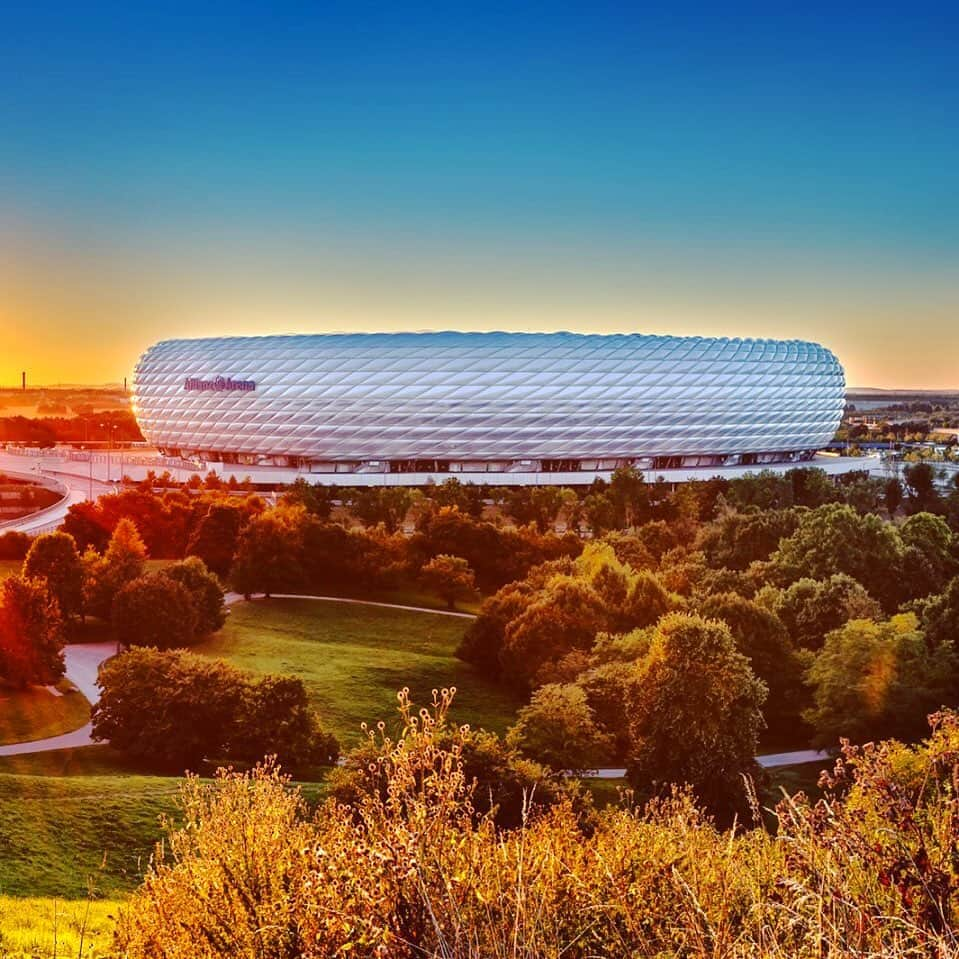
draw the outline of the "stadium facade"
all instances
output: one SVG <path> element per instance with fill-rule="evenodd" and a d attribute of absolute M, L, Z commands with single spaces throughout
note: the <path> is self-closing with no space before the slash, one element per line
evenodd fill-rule
<path fill-rule="evenodd" d="M 809 460 L 832 439 L 845 407 L 843 368 L 829 350 L 810 342 L 665 336 L 443 332 L 425 333 L 304 335 L 170 340 L 153 345 L 138 361 L 134 378 L 135 413 L 147 441 L 169 456 L 199 460 L 241 473 L 240 467 L 308 472 L 349 486 L 355 477 L 384 474 L 399 482 L 451 474 L 482 483 L 499 474 L 535 476 L 538 483 L 605 471 L 630 463 L 643 471 L 695 470 L 707 476 L 734 467 L 787 466 Z"/>

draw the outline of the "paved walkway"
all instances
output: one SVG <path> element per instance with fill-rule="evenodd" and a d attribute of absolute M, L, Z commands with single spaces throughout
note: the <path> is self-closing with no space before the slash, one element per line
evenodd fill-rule
<path fill-rule="evenodd" d="M 791 765 L 798 765 L 808 763 L 819 762 L 831 764 L 833 757 L 828 751 L 807 749 L 803 750 L 782 753 L 761 755 L 756 757 L 758 764 L 764 768 L 774 768 Z"/>
<path fill-rule="evenodd" d="M 831 754 L 825 751 L 809 750 L 801 750 L 792 752 L 756 756 L 757 763 L 763 768 L 768 769 L 817 762 L 830 765 L 832 758 Z M 580 774 L 584 778 L 611 780 L 624 778 L 627 770 L 623 767 L 607 767 L 586 771 Z"/>
<path fill-rule="evenodd" d="M 116 644 L 112 642 L 68 645 L 65 649 L 66 675 L 93 706 L 98 701 L 100 692 L 96 682 L 98 671 L 101 664 L 116 653 Z M 55 737 L 0 746 L 0 756 L 9 756 L 51 751 L 59 749 L 88 746 L 94 744 L 91 736 L 92 724 L 88 723 L 79 729 Z"/>
<path fill-rule="evenodd" d="M 370 606 L 443 615 L 471 619 L 476 619 L 475 614 L 431 608 L 389 603 L 342 597 L 298 594 L 271 594 L 271 598 L 331 602 Z M 233 605 L 246 600 L 242 594 L 228 591 L 225 595 L 225 605 Z M 261 594 L 254 594 L 254 598 L 263 595 Z"/>

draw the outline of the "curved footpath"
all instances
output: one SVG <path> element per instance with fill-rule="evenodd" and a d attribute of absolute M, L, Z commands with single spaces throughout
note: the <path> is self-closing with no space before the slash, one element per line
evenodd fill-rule
<path fill-rule="evenodd" d="M 100 665 L 116 653 L 116 644 L 112 642 L 69 644 L 64 651 L 67 677 L 93 706 L 98 700 L 100 691 L 96 681 Z M 59 749 L 92 745 L 92 724 L 88 723 L 81 728 L 55 737 L 0 746 L 0 757 L 51 751 Z"/>
<path fill-rule="evenodd" d="M 66 676 L 86 697 L 92 706 L 99 700 L 99 690 L 96 681 L 100 665 L 116 652 L 116 644 L 111 642 L 68 645 L 65 650 Z M 59 736 L 36 741 L 0 746 L 0 757 L 41 752 L 92 745 L 91 723 L 79 729 Z M 272 594 L 274 599 L 293 599 L 361 605 L 473 619 L 475 615 L 461 612 L 332 596 L 289 594 Z M 757 756 L 757 761 L 764 769 L 807 763 L 829 761 L 830 755 L 826 751 L 806 750 Z M 625 777 L 626 769 L 621 767 L 608 767 L 588 771 L 583 774 L 585 778 L 618 779 Z M 244 601 L 244 595 L 228 591 L 225 595 L 225 605 L 230 606 Z"/>

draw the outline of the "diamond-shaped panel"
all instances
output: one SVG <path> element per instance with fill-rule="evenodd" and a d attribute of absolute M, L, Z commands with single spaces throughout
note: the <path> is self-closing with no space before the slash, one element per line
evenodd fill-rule
<path fill-rule="evenodd" d="M 341 461 L 433 458 L 461 460 L 581 459 L 813 450 L 832 440 L 845 404 L 844 371 L 833 354 L 817 344 L 789 341 L 692 338 L 662 336 L 443 332 L 410 334 L 344 334 L 172 340 L 153 345 L 140 359 L 134 375 L 135 412 L 145 437 L 157 448 Z M 255 382 L 255 389 L 186 389 L 187 379 L 216 383 L 217 378 Z"/>

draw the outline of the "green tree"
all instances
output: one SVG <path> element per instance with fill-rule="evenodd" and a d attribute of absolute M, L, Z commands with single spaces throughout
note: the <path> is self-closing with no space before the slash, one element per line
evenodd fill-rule
<path fill-rule="evenodd" d="M 545 590 L 516 618 L 507 625 L 500 654 L 502 673 L 509 683 L 528 688 L 538 685 L 536 678 L 540 671 L 557 663 L 572 650 L 587 650 L 591 648 L 598 633 L 609 628 L 609 613 L 601 597 L 588 583 L 571 576 L 556 576 Z"/>
<path fill-rule="evenodd" d="M 536 590 L 524 582 L 507 585 L 483 601 L 479 613 L 466 630 L 457 650 L 458 657 L 472 664 L 488 679 L 499 679 L 501 675 L 501 656 L 507 626 L 523 612 L 534 600 Z"/>
<path fill-rule="evenodd" d="M 956 673 L 956 656 L 953 644 L 931 649 L 917 628 L 917 618 L 911 613 L 894 616 L 887 622 L 854 619 L 831 633 L 809 670 L 808 679 L 813 691 L 814 704 L 805 717 L 815 727 L 818 745 L 837 746 L 840 736 L 859 742 L 887 737 L 914 739 L 925 733 L 927 715 L 940 707 L 951 694 Z"/>
<path fill-rule="evenodd" d="M 236 553 L 240 532 L 244 521 L 243 512 L 239 507 L 227 504 L 213 503 L 201 518 L 188 542 L 186 551 L 188 555 L 199 557 L 212 572 L 221 577 L 228 577 Z"/>
<path fill-rule="evenodd" d="M 412 491 L 404 487 L 370 487 L 350 491 L 348 498 L 349 507 L 355 516 L 367 527 L 381 525 L 390 533 L 396 532 L 404 521 L 413 501 Z"/>
<path fill-rule="evenodd" d="M 700 531 L 697 545 L 704 553 L 710 566 L 735 570 L 746 570 L 753 562 L 767 560 L 778 547 L 781 540 L 793 534 L 798 526 L 802 511 L 792 509 L 753 511 L 745 513 L 726 511 L 717 520 Z"/>
<path fill-rule="evenodd" d="M 599 491 L 590 493 L 583 499 L 582 512 L 587 524 L 592 531 L 594 536 L 599 537 L 608 531 L 618 527 L 616 505 L 608 494 L 604 492 Z"/>
<path fill-rule="evenodd" d="M 898 478 L 892 477 L 886 481 L 884 492 L 884 502 L 890 517 L 894 517 L 902 504 L 903 496 L 903 489 L 902 484 Z"/>
<path fill-rule="evenodd" d="M 9 684 L 22 687 L 31 684 L 46 684 L 55 682 L 64 675 L 63 645 L 64 641 L 63 622 L 56 600 L 44 580 L 12 575 L 3 582 L 0 606 L 0 676 Z"/>
<path fill-rule="evenodd" d="M 610 479 L 608 494 L 615 508 L 616 525 L 620 528 L 630 529 L 640 525 L 651 518 L 650 490 L 643 474 L 631 465 L 614 469 Z"/>
<path fill-rule="evenodd" d="M 941 593 L 918 604 L 926 641 L 932 648 L 938 648 L 953 644 L 959 647 L 959 576 L 949 582 Z"/>
<path fill-rule="evenodd" d="M 942 518 L 926 512 L 912 514 L 898 529 L 905 548 L 904 564 L 905 574 L 911 585 L 910 591 L 913 596 L 920 597 L 940 592 L 948 581 L 958 572 L 954 552 L 954 536 L 946 521 Z"/>
<path fill-rule="evenodd" d="M 905 466 L 903 472 L 907 505 L 909 512 L 939 512 L 942 507 L 942 498 L 936 487 L 936 470 L 930 463 L 922 462 Z"/>
<path fill-rule="evenodd" d="M 903 581 L 903 543 L 895 528 L 874 515 L 861 516 L 849 506 L 842 504 L 830 504 L 803 514 L 796 532 L 781 542 L 779 548 L 769 561 L 772 574 L 787 585 L 803 577 L 819 580 L 844 572 L 862 584 L 886 610 L 895 610 L 902 601 L 913 597 L 909 584 Z"/>
<path fill-rule="evenodd" d="M 584 690 L 575 684 L 549 684 L 540 687 L 533 693 L 530 703 L 519 711 L 516 722 L 507 734 L 507 743 L 519 750 L 522 754 L 555 770 L 572 770 L 581 771 L 603 765 L 612 757 L 614 746 L 612 737 L 598 726 Z"/>
<path fill-rule="evenodd" d="M 731 480 L 724 495 L 728 503 L 735 508 L 742 510 L 753 508 L 763 511 L 787 509 L 795 505 L 795 491 L 791 476 L 768 469 L 755 473 L 749 473 Z"/>
<path fill-rule="evenodd" d="M 248 680 L 236 715 L 235 724 L 228 747 L 229 757 L 252 763 L 262 761 L 265 756 L 276 755 L 284 765 L 299 769 L 309 766 L 327 766 L 335 764 L 339 755 L 339 747 L 335 737 L 323 731 L 316 714 L 310 707 L 307 691 L 302 680 L 295 676 L 268 675 L 256 680 Z"/>
<path fill-rule="evenodd" d="M 532 523 L 542 534 L 554 528 L 558 512 L 563 505 L 563 494 L 560 488 L 553 486 L 521 486 L 508 491 L 505 500 L 506 511 L 518 526 L 525 526 Z"/>
<path fill-rule="evenodd" d="M 299 477 L 284 491 L 282 502 L 287 505 L 296 506 L 302 506 L 311 515 L 322 521 L 328 520 L 332 511 L 337 492 L 337 487 L 309 483 L 304 477 Z"/>
<path fill-rule="evenodd" d="M 882 613 L 881 607 L 856 580 L 846 574 L 837 574 L 824 580 L 800 579 L 783 591 L 767 586 L 757 596 L 757 601 L 775 613 L 785 625 L 796 647 L 815 651 L 821 648 L 827 634 L 852 619 L 879 619 Z"/>
<path fill-rule="evenodd" d="M 161 571 L 163 575 L 183 586 L 189 593 L 194 612 L 196 638 L 201 638 L 216 632 L 224 626 L 226 619 L 223 588 L 216 576 L 209 571 L 201 559 L 192 555 L 184 560 L 168 565 Z"/>
<path fill-rule="evenodd" d="M 118 593 L 113 603 L 112 618 L 113 631 L 118 642 L 126 647 L 141 646 L 167 649 L 189 646 L 197 640 L 197 616 L 190 591 L 183 585 L 161 572 L 145 575 L 125 585 Z"/>
<path fill-rule="evenodd" d="M 27 534 L 16 531 L 9 531 L 0 535 L 0 560 L 23 560 L 26 556 L 33 541 Z"/>
<path fill-rule="evenodd" d="M 488 486 L 474 484 L 470 482 L 463 483 L 457 477 L 449 477 L 429 492 L 432 501 L 440 508 L 454 508 L 474 519 L 481 519 L 485 506 L 485 502 L 490 493 Z"/>
<path fill-rule="evenodd" d="M 91 548 L 86 551 L 82 558 L 84 576 L 83 601 L 85 612 L 103 619 L 110 620 L 114 600 L 119 591 L 127 584 L 143 575 L 146 563 L 146 548 L 133 522 L 123 518 L 117 525 L 109 541 L 106 551 L 102 557 Z"/>
<path fill-rule="evenodd" d="M 764 713 L 768 726 L 783 730 L 796 723 L 803 704 L 803 661 L 796 651 L 785 626 L 776 614 L 758 603 L 733 593 L 711 595 L 702 602 L 699 611 L 705 618 L 723 621 L 729 627 L 739 652 L 746 656 L 754 673 L 766 684 L 768 692 Z"/>
<path fill-rule="evenodd" d="M 638 666 L 639 673 L 630 707 L 632 747 L 628 771 L 633 785 L 647 789 L 673 783 L 689 783 L 705 804 L 721 812 L 740 804 L 743 791 L 740 775 L 752 771 L 759 733 L 763 725 L 761 708 L 766 697 L 766 686 L 755 676 L 746 657 L 738 651 L 728 626 L 686 614 L 674 613 L 663 618 L 654 631 L 649 652 Z"/>
<path fill-rule="evenodd" d="M 40 579 L 46 582 L 51 594 L 56 600 L 62 615 L 66 618 L 72 618 L 80 612 L 82 601 L 83 569 L 74 539 L 69 535 L 59 531 L 40 535 L 34 539 L 23 564 L 23 575 L 28 578 Z"/>
<path fill-rule="evenodd" d="M 679 601 L 672 597 L 655 574 L 647 570 L 641 570 L 635 576 L 630 584 L 622 606 L 622 612 L 619 618 L 619 625 L 626 630 L 652 625 L 668 612 L 673 609 Z"/>
<path fill-rule="evenodd" d="M 241 533 L 231 577 L 233 588 L 248 598 L 254 593 L 263 593 L 268 598 L 277 592 L 295 592 L 303 583 L 303 533 L 306 522 L 306 511 L 301 507 L 277 507 L 253 517 Z"/>
<path fill-rule="evenodd" d="M 432 558 L 421 570 L 421 578 L 426 588 L 434 592 L 447 602 L 448 609 L 453 610 L 458 600 L 466 600 L 476 594 L 475 579 L 474 574 L 467 561 L 460 557 L 441 554 Z"/>

